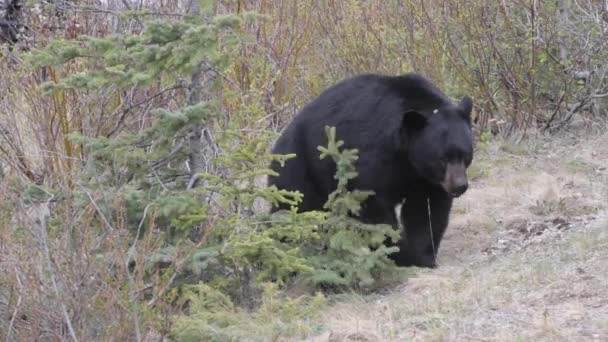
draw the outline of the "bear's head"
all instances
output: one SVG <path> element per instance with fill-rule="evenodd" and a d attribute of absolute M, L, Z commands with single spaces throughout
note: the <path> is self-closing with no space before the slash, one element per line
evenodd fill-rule
<path fill-rule="evenodd" d="M 471 127 L 471 120 L 472 100 L 465 96 L 457 105 L 446 103 L 439 107 L 422 110 L 409 110 L 404 115 L 401 130 L 407 152 L 408 160 L 418 174 L 429 182 L 441 186 L 451 197 L 458 197 L 464 193 L 468 187 L 466 171 L 473 159 L 473 145 Z"/>

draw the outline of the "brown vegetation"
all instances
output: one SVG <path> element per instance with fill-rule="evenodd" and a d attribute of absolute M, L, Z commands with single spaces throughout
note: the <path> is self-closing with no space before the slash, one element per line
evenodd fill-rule
<path fill-rule="evenodd" d="M 210 68 L 190 79 L 156 80 L 144 86 L 109 85 L 100 90 L 60 89 L 43 96 L 44 82 L 60 82 L 70 75 L 100 66 L 93 61 L 74 60 L 64 64 L 39 67 L 27 55 L 59 38 L 82 43 L 81 36 L 104 37 L 119 33 L 140 34 L 150 18 L 177 21 L 193 11 L 190 1 L 0 1 L 0 267 L 0 338 L 58 340 L 77 337 L 84 333 L 148 341 L 168 334 L 176 310 L 174 280 L 159 273 L 151 281 L 138 276 L 144 259 L 164 246 L 155 229 L 157 211 L 144 211 L 138 228 L 149 231 L 134 243 L 127 230 L 129 215 L 124 199 L 86 188 L 78 178 L 92 166 L 90 151 L 70 138 L 72 133 L 116 139 L 123 133 L 141 132 L 152 123 L 154 109 L 174 110 L 196 101 L 192 91 L 208 80 L 220 81 L 222 92 L 198 94 L 220 99 L 221 113 L 192 135 L 172 138 L 171 147 L 202 141 L 201 146 L 193 145 L 190 174 L 203 169 L 220 174 L 208 161 L 222 152 L 217 136 L 231 126 L 242 132 L 237 143 L 246 144 L 264 129 L 279 131 L 303 103 L 342 77 L 363 72 L 393 73 L 423 72 L 453 97 L 473 96 L 479 155 L 471 171 L 473 189 L 458 202 L 437 270 L 426 271 L 386 296 L 355 297 L 329 308 L 318 322 L 296 312 L 294 330 L 271 307 L 255 322 L 261 339 L 295 334 L 315 339 L 315 329 L 324 330 L 321 340 L 537 340 L 602 340 L 608 338 L 606 220 L 608 138 L 596 132 L 605 130 L 608 111 L 608 1 L 390 1 L 252 0 L 206 1 L 216 14 L 256 12 L 265 17 L 241 27 L 250 38 L 242 41 L 224 71 Z M 179 243 L 175 253 L 159 256 L 158 263 L 179 264 L 190 256 Z M 104 185 L 116 180 L 112 174 L 98 174 L 94 180 Z M 43 191 L 52 187 L 65 201 Z M 124 16 L 127 10 L 140 10 L 137 16 Z M 205 234 L 196 232 L 199 244 L 205 243 Z M 172 166 L 168 158 L 157 163 Z M 70 197 L 77 190 L 85 196 Z"/>

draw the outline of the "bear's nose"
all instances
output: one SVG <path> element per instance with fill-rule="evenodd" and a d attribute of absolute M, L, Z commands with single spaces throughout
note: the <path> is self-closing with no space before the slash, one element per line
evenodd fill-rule
<path fill-rule="evenodd" d="M 468 184 L 465 183 L 465 184 L 460 185 L 453 189 L 451 193 L 452 196 L 454 197 L 458 197 L 465 193 L 468 188 Z"/>

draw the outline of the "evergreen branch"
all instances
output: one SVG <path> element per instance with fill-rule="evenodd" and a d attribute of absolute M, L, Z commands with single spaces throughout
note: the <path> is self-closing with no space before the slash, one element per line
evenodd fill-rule
<path fill-rule="evenodd" d="M 108 138 L 118 131 L 125 119 L 128 113 L 135 108 L 145 104 L 155 99 L 156 98 L 161 96 L 168 92 L 184 88 L 184 85 L 180 84 L 177 84 L 171 87 L 166 88 L 151 96 L 137 103 L 131 105 L 123 110 L 114 127 L 106 136 Z"/>
<path fill-rule="evenodd" d="M 184 141 L 185 140 L 181 139 L 177 146 L 172 149 L 163 159 L 156 161 L 149 165 L 149 168 L 154 172 L 156 171 L 173 160 L 182 149 L 184 145 Z"/>
<path fill-rule="evenodd" d="M 175 261 L 175 269 L 168 281 L 166 285 L 159 290 L 158 294 L 153 297 L 147 304 L 150 307 L 154 307 L 157 301 L 164 296 L 167 291 L 171 288 L 177 276 L 181 274 L 184 268 L 187 264 L 186 260 L 191 260 L 192 257 L 199 248 L 207 243 L 209 234 L 209 228 L 203 231 L 203 235 L 200 241 L 196 243 L 188 254 L 180 260 Z"/>

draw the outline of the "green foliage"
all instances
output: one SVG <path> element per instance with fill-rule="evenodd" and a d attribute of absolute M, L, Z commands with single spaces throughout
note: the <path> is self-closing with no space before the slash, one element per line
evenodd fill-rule
<path fill-rule="evenodd" d="M 173 332 L 178 341 L 211 340 L 237 340 L 255 324 L 257 329 L 270 329 L 263 336 L 310 333 L 308 323 L 303 327 L 300 322 L 315 315 L 323 301 L 323 296 L 278 300 L 278 286 L 285 285 L 293 274 L 301 274 L 302 278 L 316 287 L 331 288 L 371 288 L 381 279 L 392 276 L 399 270 L 387 256 L 390 252 L 399 251 L 397 247 L 386 248 L 382 243 L 387 239 L 397 240 L 400 234 L 388 225 L 374 225 L 361 223 L 352 216 L 360 212 L 361 202 L 373 193 L 348 189 L 348 182 L 357 176 L 354 164 L 357 159 L 357 150 L 338 150 L 344 143 L 336 140 L 334 128 L 327 128 L 328 147 L 320 147 L 321 158 L 331 157 L 337 165 L 336 173 L 337 189 L 329 197 L 326 205 L 327 213 L 316 212 L 298 213 L 296 207 L 269 215 L 247 215 L 258 197 L 270 201 L 277 198 L 276 187 L 255 188 L 255 179 L 260 173 L 259 164 L 268 164 L 275 156 L 263 154 L 264 148 L 258 144 L 231 144 L 223 147 L 226 154 L 219 159 L 233 170 L 227 178 L 208 175 L 201 175 L 208 183 L 209 188 L 218 193 L 219 206 L 232 209 L 215 224 L 214 230 L 222 242 L 220 250 L 197 251 L 195 259 L 216 258 L 234 272 L 235 277 L 222 277 L 221 286 L 197 285 L 183 287 L 185 293 L 180 300 L 189 302 L 188 314 L 176 316 Z M 266 284 L 261 306 L 246 318 L 225 294 L 234 292 L 237 285 L 241 290 L 250 285 L 242 281 L 251 272 L 255 273 L 256 287 Z"/>
<path fill-rule="evenodd" d="M 324 219 L 324 213 L 298 214 L 295 210 L 284 216 L 263 214 L 263 204 L 284 202 L 296 207 L 303 195 L 259 184 L 259 180 L 272 172 L 268 166 L 274 161 L 281 163 L 292 156 L 271 155 L 266 152 L 272 135 L 263 131 L 253 134 L 243 134 L 238 127 L 219 127 L 216 122 L 221 98 L 217 98 L 176 108 L 159 108 L 153 111 L 148 125 L 135 131 L 125 130 L 117 136 L 110 137 L 71 133 L 69 139 L 82 146 L 89 160 L 79 176 L 73 206 L 83 211 L 94 200 L 95 214 L 91 222 L 101 227 L 121 228 L 122 246 L 129 269 L 129 287 L 134 278 L 151 285 L 150 306 L 128 305 L 134 316 L 138 311 L 161 318 L 166 310 L 177 312 L 185 305 L 192 314 L 178 317 L 176 324 L 184 340 L 189 336 L 209 336 L 210 331 L 223 329 L 218 336 L 227 334 L 238 318 L 235 306 L 251 301 L 263 282 L 272 281 L 283 286 L 291 274 L 312 272 L 313 268 L 298 247 L 303 243 L 313 244 L 318 238 L 317 229 Z M 81 42 L 54 41 L 45 49 L 36 50 L 29 58 L 34 66 L 68 65 L 76 60 L 85 66 L 83 71 L 44 85 L 47 94 L 54 94 L 65 89 L 100 92 L 109 87 L 122 89 L 189 79 L 199 66 L 206 65 L 220 72 L 230 63 L 229 52 L 239 40 L 240 17 L 230 15 L 205 20 L 201 18 L 150 23 L 140 35 L 116 35 L 102 38 L 84 37 Z M 217 157 L 209 156 L 210 171 L 197 175 L 201 187 L 188 187 L 191 175 L 186 166 L 191 156 L 188 139 L 192 131 L 203 126 L 221 128 L 215 142 L 221 152 Z M 268 304 L 259 314 L 285 310 L 285 315 L 298 315 L 296 302 L 285 301 L 285 309 L 267 294 Z M 199 325 L 187 327 L 191 319 Z"/>
<path fill-rule="evenodd" d="M 263 177 L 274 174 L 268 167 L 273 160 L 282 164 L 294 155 L 271 155 L 267 151 L 273 136 L 266 130 L 283 128 L 293 111 L 347 74 L 362 72 L 423 72 L 454 98 L 467 94 L 475 98 L 475 123 L 482 132 L 476 153 L 490 154 L 488 131 L 509 133 L 538 124 L 551 128 L 549 120 L 555 113 L 555 122 L 579 102 L 591 100 L 576 113 L 605 110 L 603 67 L 608 56 L 602 28 L 596 17 L 598 1 L 568 7 L 568 20 L 562 22 L 556 3 L 525 6 L 512 2 L 463 1 L 414 3 L 376 0 L 343 2 L 303 1 L 222 2 L 200 0 L 200 13 L 183 13 L 169 1 L 166 6 L 96 12 L 67 9 L 71 25 L 61 25 L 66 16 L 32 14 L 31 28 L 38 33 L 29 50 L 10 49 L 0 60 L 6 80 L 4 90 L 0 149 L 1 165 L 11 169 L 4 181 L 16 174 L 20 186 L 9 188 L 0 204 L 0 225 L 8 227 L 1 238 L 18 242 L 6 260 L 22 260 L 14 269 L 32 284 L 47 284 L 46 274 L 56 274 L 75 301 L 65 301 L 67 313 L 72 313 L 79 340 L 132 339 L 138 322 L 143 336 L 172 331 L 177 340 L 237 340 L 250 338 L 253 331 L 272 340 L 311 332 L 307 321 L 318 308 L 314 298 L 284 299 L 282 290 L 305 280 L 315 289 L 373 289 L 398 270 L 386 256 L 397 249 L 384 247 L 383 241 L 398 239 L 398 233 L 388 226 L 363 224 L 356 219 L 362 204 L 373 193 L 348 186 L 356 176 L 357 150 L 342 150 L 334 129 L 328 129 L 329 145 L 321 148 L 321 157 L 336 162 L 336 190 L 329 196 L 323 212 L 297 213 L 302 194 L 264 186 Z M 50 200 L 46 235 L 54 272 L 28 267 L 41 264 L 37 232 L 32 232 L 32 216 Z M 206 168 L 192 189 L 191 139 L 204 128 Z M 32 288 L 29 298 L 24 292 L 22 307 L 49 303 L 48 312 L 32 307 L 42 317 L 58 317 L 55 305 L 62 294 L 40 298 L 41 288 Z M 579 206 L 567 211 L 563 201 L 538 203 L 530 210 L 545 213 L 595 210 Z M 475 162 L 469 170 L 470 178 L 486 177 L 500 159 Z M 266 206 L 282 202 L 292 209 L 267 215 Z M 243 11 L 245 7 L 259 9 L 268 20 L 251 22 L 260 17 Z M 502 148 L 520 156 L 530 150 L 508 145 Z M 591 72 L 588 79 L 572 78 L 579 72 Z M 591 166 L 571 164 L 573 172 Z M 239 13 L 214 16 L 214 11 Z M 201 85 L 194 81 L 202 69 Z M 48 32 L 59 38 L 45 39 Z"/>
<path fill-rule="evenodd" d="M 225 296 L 220 292 L 202 284 L 186 287 L 182 299 L 182 303 L 188 303 L 190 314 L 175 317 L 172 337 L 177 341 L 239 341 L 245 339 L 249 340 L 260 341 L 268 339 L 275 340 L 281 336 L 305 336 L 312 333 L 314 328 L 309 322 L 316 317 L 325 304 L 325 297 L 320 294 L 313 296 L 303 296 L 296 298 L 288 298 L 282 297 L 276 286 L 268 282 L 264 287 L 263 301 L 260 307 L 255 313 L 249 314 L 239 309 Z"/>
<path fill-rule="evenodd" d="M 387 247 L 383 244 L 386 240 L 397 241 L 400 235 L 391 225 L 362 223 L 355 218 L 361 210 L 361 203 L 369 196 L 374 194 L 370 191 L 348 190 L 348 181 L 356 177 L 355 163 L 358 158 L 356 150 L 338 150 L 344 143 L 336 140 L 335 127 L 327 127 L 328 147 L 319 147 L 322 159 L 328 157 L 332 158 L 337 167 L 335 177 L 337 181 L 337 188 L 329 197 L 324 207 L 329 210 L 327 218 L 319 232 L 321 244 L 309 247 L 308 256 L 315 268 L 315 272 L 307 279 L 316 285 L 327 286 L 369 288 L 376 284 L 377 280 L 395 274 L 399 270 L 387 255 L 398 251 L 398 247 Z M 325 248 L 321 251 L 317 249 L 321 246 Z"/>
<path fill-rule="evenodd" d="M 223 177 L 210 174 L 200 175 L 206 182 L 206 191 L 214 192 L 215 204 L 226 210 L 219 220 L 215 222 L 213 235 L 222 242 L 222 262 L 228 265 L 238 273 L 255 269 L 256 281 L 261 282 L 271 280 L 283 285 L 289 274 L 296 272 L 306 272 L 311 270 L 299 249 L 298 244 L 308 241 L 313 241 L 317 238 L 316 229 L 323 219 L 322 213 L 307 213 L 299 214 L 294 211 L 275 222 L 264 213 L 259 213 L 255 206 L 261 203 L 277 202 L 298 203 L 302 195 L 271 187 L 257 185 L 255 180 L 270 173 L 268 166 L 274 160 L 282 160 L 286 157 L 266 154 L 268 136 L 262 134 L 236 144 L 241 138 L 230 134 L 231 138 L 224 140 L 225 144 L 221 144 L 224 154 L 217 159 L 218 164 L 231 171 Z M 283 238 L 288 242 L 282 243 Z"/>
<path fill-rule="evenodd" d="M 480 138 L 480 142 L 486 144 L 490 141 L 491 137 L 492 137 L 491 132 L 487 131 L 485 131 L 481 133 Z"/>
<path fill-rule="evenodd" d="M 480 152 L 485 153 L 487 150 L 492 137 L 492 136 L 491 132 L 487 131 L 483 131 L 480 135 L 476 145 L 476 152 Z"/>
<path fill-rule="evenodd" d="M 87 233 L 99 234 L 93 240 L 109 235 L 120 238 L 96 249 L 96 260 L 107 260 L 120 293 L 120 306 L 127 308 L 134 321 L 144 316 L 147 322 L 172 317 L 174 325 L 170 329 L 178 340 L 237 339 L 250 334 L 253 324 L 267 326 L 272 335 L 309 333 L 311 328 L 302 322 L 315 314 L 323 301 L 322 296 L 284 299 L 280 291 L 288 285 L 303 279 L 316 288 L 372 288 L 398 270 L 386 256 L 398 248 L 383 246 L 384 240 L 396 240 L 400 234 L 390 226 L 365 224 L 356 220 L 363 202 L 374 193 L 349 189 L 349 182 L 356 177 L 357 150 L 339 150 L 344 143 L 336 140 L 335 129 L 328 129 L 328 146 L 320 148 L 321 158 L 331 158 L 336 164 L 336 190 L 329 196 L 323 212 L 297 213 L 297 205 L 302 201 L 302 194 L 265 186 L 260 180 L 275 173 L 268 166 L 273 162 L 283 163 L 294 155 L 269 155 L 268 147 L 273 135 L 266 131 L 267 106 L 262 89 L 251 89 L 251 99 L 243 98 L 242 90 L 228 87 L 220 82 L 244 36 L 240 31 L 249 14 L 212 17 L 187 16 L 178 21 L 164 20 L 148 23 L 140 34 L 117 34 L 104 37 L 80 37 L 76 40 L 53 40 L 47 47 L 29 52 L 26 59 L 36 68 L 57 69 L 57 76 L 77 65 L 76 70 L 42 85 L 43 94 L 55 96 L 76 93 L 96 97 L 107 91 L 116 92 L 116 106 L 102 111 L 121 113 L 108 126 L 122 128 L 106 135 L 102 129 L 88 131 L 85 126 L 97 103 L 81 109 L 80 128 L 65 131 L 65 136 L 79 148 L 85 162 L 75 175 L 68 211 L 87 213 Z M 190 187 L 193 175 L 187 167 L 194 151 L 190 150 L 189 137 L 202 127 L 214 132 L 209 148 L 217 150 L 207 155 L 209 170 L 197 175 L 199 187 Z M 150 90 L 169 89 L 178 97 L 169 104 L 149 102 L 154 109 L 128 124 L 121 121 L 140 105 L 122 104 L 126 94 L 146 93 Z M 205 101 L 185 104 L 192 90 L 186 84 L 202 66 L 215 72 L 219 80 L 205 85 L 208 95 L 223 93 L 225 97 L 201 96 Z M 264 205 L 289 204 L 292 209 L 267 215 Z M 70 225 L 53 216 L 53 229 L 59 232 Z M 250 313 L 244 313 L 240 307 L 251 303 L 260 305 Z M 126 265 L 126 277 L 120 278 L 116 265 Z M 32 187 L 29 197 L 36 198 L 45 194 Z M 227 105 L 237 109 L 225 116 Z M 280 74 L 266 77 L 279 81 Z M 135 290 L 146 283 L 142 294 Z M 255 59 L 256 67 L 265 63 Z"/>
<path fill-rule="evenodd" d="M 186 17 L 180 21 L 158 21 L 149 23 L 141 35 L 125 35 L 119 34 L 101 38 L 93 37 L 82 37 L 82 42 L 55 40 L 47 48 L 34 50 L 28 59 L 36 67 L 64 64 L 76 59 L 84 59 L 99 67 L 71 75 L 57 83 L 46 83 L 42 89 L 49 92 L 60 89 L 96 89 L 107 87 L 136 85 L 141 86 L 159 80 L 174 81 L 181 76 L 188 76 L 204 63 L 220 69 L 226 66 L 226 51 L 235 46 L 239 41 L 238 29 L 242 21 L 241 16 L 227 15 L 203 22 L 197 17 Z M 221 46 L 218 44 L 220 37 L 222 42 Z"/>

